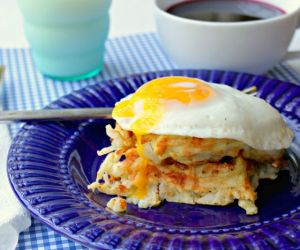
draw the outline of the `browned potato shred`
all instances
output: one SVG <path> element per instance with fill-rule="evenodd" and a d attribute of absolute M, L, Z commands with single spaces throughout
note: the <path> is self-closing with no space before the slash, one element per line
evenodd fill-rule
<path fill-rule="evenodd" d="M 157 206 L 164 200 L 192 204 L 226 205 L 238 199 L 238 205 L 246 210 L 247 214 L 257 214 L 257 208 L 255 204 L 256 196 L 255 190 L 258 185 L 258 180 L 264 178 L 275 179 L 280 168 L 283 164 L 283 150 L 267 151 L 256 150 L 241 142 L 232 139 L 216 138 L 198 138 L 182 136 L 148 134 L 141 137 L 143 153 L 142 158 L 138 153 L 135 135 L 129 131 L 124 130 L 118 124 L 114 130 L 111 126 L 107 126 L 107 133 L 112 141 L 112 146 L 102 149 L 99 154 L 108 154 L 101 166 L 98 173 L 96 182 L 88 187 L 105 193 L 119 195 L 127 198 L 127 202 L 136 204 L 142 208 Z M 125 159 L 121 160 L 122 155 Z"/>

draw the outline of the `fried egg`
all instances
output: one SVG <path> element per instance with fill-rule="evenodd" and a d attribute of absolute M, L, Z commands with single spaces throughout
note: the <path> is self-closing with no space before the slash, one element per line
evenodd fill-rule
<path fill-rule="evenodd" d="M 206 82 L 200 79 L 177 76 L 172 76 L 155 79 L 143 85 L 133 94 L 126 97 L 116 104 L 112 116 L 123 129 L 133 132 L 137 137 L 146 134 L 171 135 L 187 136 L 201 138 L 225 138 L 238 140 L 256 149 L 263 150 L 276 150 L 289 147 L 293 138 L 293 134 L 284 121 L 278 111 L 262 99 L 247 94 L 225 85 Z"/>

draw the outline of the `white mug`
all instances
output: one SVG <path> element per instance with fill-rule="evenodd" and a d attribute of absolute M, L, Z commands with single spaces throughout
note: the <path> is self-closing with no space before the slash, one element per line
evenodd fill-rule
<path fill-rule="evenodd" d="M 260 74 L 266 71 L 283 59 L 286 54 L 292 38 L 300 22 L 300 0 L 256 0 L 256 2 L 261 2 L 275 6 L 283 10 L 285 13 L 275 17 L 256 21 L 238 22 L 215 22 L 194 20 L 180 17 L 166 11 L 169 7 L 179 3 L 184 2 L 184 0 L 155 0 L 155 19 L 158 36 L 162 46 L 178 66 L 186 68 L 200 68 L 211 69 L 230 70 Z"/>

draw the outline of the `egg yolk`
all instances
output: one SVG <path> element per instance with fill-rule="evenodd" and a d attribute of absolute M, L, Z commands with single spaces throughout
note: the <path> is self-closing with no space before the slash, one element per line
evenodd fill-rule
<path fill-rule="evenodd" d="M 130 128 L 133 133 L 137 136 L 147 134 L 152 128 L 156 126 L 170 105 L 170 103 L 176 101 L 186 106 L 193 102 L 201 102 L 205 100 L 213 94 L 213 89 L 209 86 L 200 80 L 194 78 L 171 76 L 173 77 L 165 77 L 156 79 L 149 82 L 140 87 L 134 94 L 118 103 L 115 107 L 112 114 L 114 118 L 134 118 Z"/>

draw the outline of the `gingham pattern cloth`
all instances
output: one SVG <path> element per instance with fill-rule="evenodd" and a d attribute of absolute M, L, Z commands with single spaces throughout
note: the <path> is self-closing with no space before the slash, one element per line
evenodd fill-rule
<path fill-rule="evenodd" d="M 79 89 L 87 85 L 96 83 L 102 80 L 110 79 L 137 73 L 141 73 L 149 71 L 157 71 L 178 68 L 168 57 L 160 46 L 155 34 L 150 33 L 136 35 L 111 39 L 107 41 L 106 48 L 105 64 L 102 73 L 95 77 L 85 80 L 74 82 L 62 82 L 43 77 L 35 68 L 28 49 L 4 49 L 0 50 L 0 64 L 6 65 L 6 73 L 4 79 L 3 93 L 4 95 L 3 106 L 4 110 L 25 110 L 40 109 L 61 96 L 69 93 L 74 90 Z M 86 248 L 62 236 L 46 226 L 42 224 L 36 219 L 32 219 L 32 226 L 25 232 L 20 234 L 19 241 L 17 249 L 86 249 Z M 266 74 L 269 77 L 289 81 L 298 84 L 300 83 L 300 76 L 295 72 L 286 64 L 280 64 Z M 12 135 L 15 135 L 19 127 L 14 125 L 11 129 Z"/>

